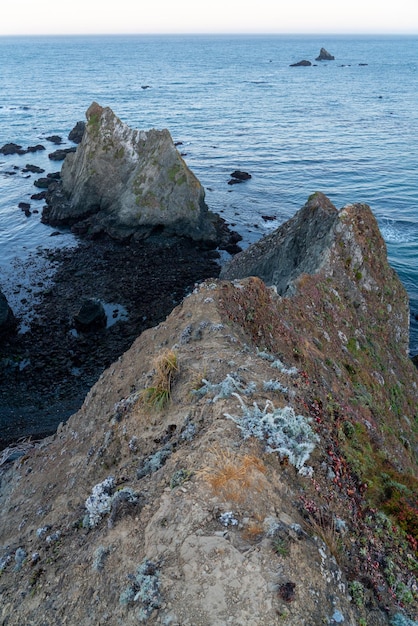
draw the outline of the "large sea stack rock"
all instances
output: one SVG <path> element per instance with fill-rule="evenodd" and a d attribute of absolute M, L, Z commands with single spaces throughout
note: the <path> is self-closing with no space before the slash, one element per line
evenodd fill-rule
<path fill-rule="evenodd" d="M 43 214 L 43 221 L 55 225 L 77 225 L 74 231 L 91 235 L 103 232 L 117 239 L 125 239 L 134 235 L 139 238 L 155 232 L 186 237 L 198 242 L 216 245 L 218 240 L 215 216 L 208 211 L 203 187 L 187 166 L 177 150 L 168 130 L 155 130 L 143 131 L 131 129 L 118 118 L 110 108 L 93 103 L 86 112 L 87 122 L 83 136 L 75 154 L 68 154 L 61 169 L 62 184 L 52 186 L 47 200 L 48 205 Z"/>
<path fill-rule="evenodd" d="M 221 272 L 221 277 L 229 280 L 251 276 L 258 276 L 269 285 L 274 285 L 282 295 L 294 290 L 294 280 L 303 273 L 311 274 L 316 272 L 321 266 L 329 251 L 329 247 L 334 239 L 334 229 L 338 219 L 338 211 L 326 196 L 319 192 L 312 195 L 302 209 L 291 219 L 250 247 L 245 251 L 238 254 L 225 265 Z"/>

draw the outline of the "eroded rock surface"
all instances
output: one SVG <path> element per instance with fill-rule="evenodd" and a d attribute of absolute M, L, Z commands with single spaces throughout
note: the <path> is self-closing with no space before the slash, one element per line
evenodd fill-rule
<path fill-rule="evenodd" d="M 50 618 L 56 623 L 90 626 L 92 621 L 111 625 L 144 623 L 179 626 L 269 625 L 366 624 L 373 626 L 413 622 L 418 607 L 416 569 L 417 475 L 417 439 L 418 373 L 405 351 L 408 321 L 405 291 L 389 264 L 375 220 L 361 204 L 336 211 L 321 199 L 321 206 L 311 206 L 314 224 L 317 212 L 324 211 L 332 226 L 323 235 L 332 242 L 317 251 L 313 274 L 292 275 L 292 288 L 284 298 L 257 277 L 231 281 L 209 280 L 197 287 L 161 324 L 142 333 L 129 350 L 104 372 L 87 396 L 81 409 L 49 439 L 10 452 L 22 455 L 17 462 L 3 464 L 0 487 L 0 620 L 9 626 L 28 624 L 39 626 Z"/>
<path fill-rule="evenodd" d="M 314 193 L 295 216 L 277 229 L 236 256 L 222 268 L 220 277 L 229 280 L 251 276 L 257 276 L 271 286 L 275 287 L 280 295 L 288 296 L 295 293 L 307 274 L 314 275 L 320 272 L 326 274 L 331 282 L 336 282 L 351 299 L 359 315 L 364 311 L 365 293 L 375 294 L 378 301 L 383 298 L 384 280 L 393 285 L 395 272 L 387 264 L 386 244 L 380 234 L 377 223 L 369 207 L 363 204 L 349 205 L 338 211 L 323 193 Z M 392 328 L 395 336 L 407 355 L 409 344 L 409 303 L 407 293 L 396 280 L 396 295 L 392 303 L 382 304 L 386 326 Z M 373 310 L 369 310 L 366 324 L 376 323 L 373 318 Z"/>
<path fill-rule="evenodd" d="M 104 232 L 116 239 L 126 239 L 133 236 L 140 238 L 155 233 L 185 237 L 215 248 L 223 238 L 220 231 L 222 220 L 208 211 L 203 187 L 188 167 L 177 150 L 168 130 L 155 130 L 143 131 L 131 129 L 118 118 L 110 108 L 93 103 L 86 113 L 87 121 L 81 141 L 74 155 L 68 154 L 63 164 L 61 172 L 61 182 L 51 187 L 47 200 L 48 205 L 43 214 L 43 220 L 53 225 L 70 224 L 79 232 L 93 236 Z"/>
<path fill-rule="evenodd" d="M 334 228 L 338 219 L 338 212 L 326 196 L 321 193 L 317 193 L 312 196 L 301 210 L 297 212 L 295 216 L 282 225 L 272 233 L 264 237 L 244 251 L 234 256 L 222 269 L 220 277 L 230 280 L 252 276 L 258 276 L 269 285 L 274 285 L 280 294 L 284 295 L 290 290 L 295 279 L 303 273 L 315 273 L 326 259 L 331 244 L 335 242 Z"/>

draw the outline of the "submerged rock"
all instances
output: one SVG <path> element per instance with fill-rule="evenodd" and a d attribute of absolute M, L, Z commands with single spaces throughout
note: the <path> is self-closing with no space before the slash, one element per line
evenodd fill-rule
<path fill-rule="evenodd" d="M 83 136 L 75 154 L 69 154 L 63 164 L 61 172 L 62 185 L 57 185 L 48 196 L 48 207 L 44 210 L 43 221 L 56 225 L 66 224 L 77 225 L 77 231 L 91 236 L 105 233 L 116 239 L 126 239 L 132 236 L 140 238 L 154 233 L 184 237 L 213 246 L 219 244 L 220 236 L 218 225 L 219 219 L 208 211 L 203 187 L 187 166 L 177 150 L 168 130 L 155 130 L 143 131 L 131 129 L 118 118 L 110 108 L 93 103 L 86 112 L 87 122 Z"/>

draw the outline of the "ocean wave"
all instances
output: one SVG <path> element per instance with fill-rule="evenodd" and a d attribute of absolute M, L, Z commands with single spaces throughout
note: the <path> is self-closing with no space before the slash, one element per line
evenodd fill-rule
<path fill-rule="evenodd" d="M 409 224 L 405 222 L 386 218 L 380 225 L 380 230 L 384 240 L 388 243 L 411 243 L 418 242 L 418 231 L 416 225 Z"/>

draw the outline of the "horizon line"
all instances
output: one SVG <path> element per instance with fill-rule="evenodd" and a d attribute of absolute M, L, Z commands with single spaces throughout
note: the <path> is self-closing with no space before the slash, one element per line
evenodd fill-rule
<path fill-rule="evenodd" d="M 32 33 L 0 33 L 0 37 L 63 37 L 67 36 L 72 37 L 119 36 L 192 36 L 278 36 L 316 36 L 320 37 L 325 36 L 362 36 L 366 37 L 377 36 L 418 36 L 418 31 L 321 31 L 283 31 L 277 32 L 265 31 L 221 31 L 210 31 L 206 32 L 200 31 L 187 31 L 181 32 L 177 31 L 169 32 L 165 31 L 127 32 L 60 32 L 54 33 L 50 32 Z"/>

